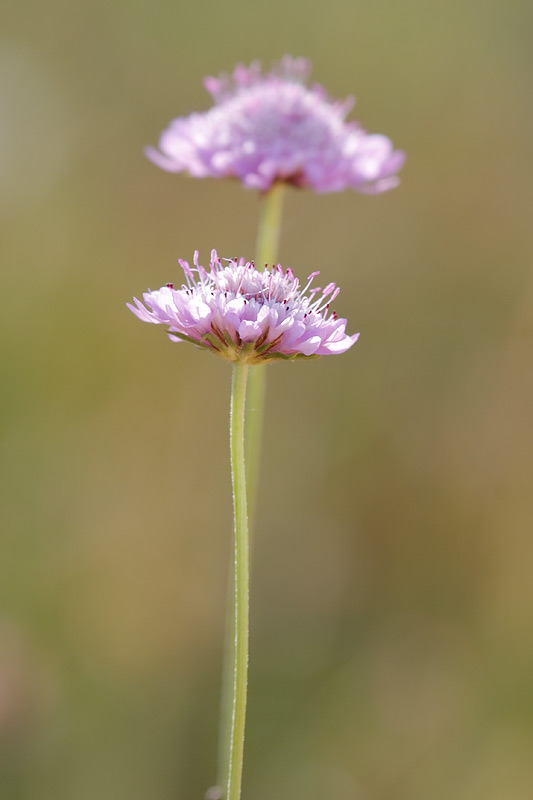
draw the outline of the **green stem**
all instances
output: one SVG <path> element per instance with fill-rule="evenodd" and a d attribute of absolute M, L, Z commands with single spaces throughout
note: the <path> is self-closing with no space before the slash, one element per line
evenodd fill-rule
<path fill-rule="evenodd" d="M 266 378 L 265 364 L 249 367 L 247 395 L 247 413 L 245 423 L 245 458 L 246 468 L 248 517 L 251 529 L 254 523 L 258 485 L 261 440 L 263 425 Z M 230 602 L 227 615 L 223 660 L 220 731 L 217 767 L 217 787 L 225 787 L 228 783 L 228 753 L 230 745 L 231 727 L 232 722 L 235 636 L 233 606 Z M 259 221 L 256 254 L 256 267 L 261 270 L 265 264 L 273 265 L 277 258 L 284 183 L 277 183 L 261 199 L 262 207 Z M 228 584 L 228 595 L 231 601 L 235 589 L 233 568 L 231 569 Z"/>
<path fill-rule="evenodd" d="M 276 261 L 279 244 L 280 232 L 280 225 L 284 185 L 281 181 L 274 184 L 270 190 L 263 196 L 261 201 L 263 205 L 258 228 L 258 233 L 256 247 L 256 266 L 260 271 L 267 263 L 269 267 Z"/>
<path fill-rule="evenodd" d="M 246 423 L 246 454 L 248 493 L 248 503 L 250 526 L 253 530 L 257 500 L 261 445 L 266 387 L 266 372 L 263 365 L 251 366 L 248 384 L 248 415 Z M 280 233 L 280 226 L 284 184 L 278 181 L 262 198 L 262 207 L 259 224 L 256 251 L 256 267 L 261 271 L 266 263 L 270 268 L 277 261 Z"/>
<path fill-rule="evenodd" d="M 244 446 L 246 391 L 248 365 L 236 361 L 233 366 L 230 423 L 231 466 L 234 516 L 234 617 L 233 621 L 234 643 L 232 708 L 229 743 L 226 800 L 240 800 L 242 775 L 247 690 L 249 619 L 249 553 L 246 478 Z"/>

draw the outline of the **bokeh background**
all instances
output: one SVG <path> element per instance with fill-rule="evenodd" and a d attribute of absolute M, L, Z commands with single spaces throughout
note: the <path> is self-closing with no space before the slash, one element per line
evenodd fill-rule
<path fill-rule="evenodd" d="M 377 197 L 287 192 L 280 260 L 301 274 L 317 269 L 343 287 L 336 308 L 362 336 L 356 347 L 343 357 L 269 366 L 268 414 L 252 587 L 252 656 L 244 796 L 248 800 L 529 800 L 533 795 L 532 341 L 533 283 L 531 268 L 532 101 L 531 7 L 520 0 L 382 1 L 367 3 L 344 0 L 191 2 L 10 0 L 3 6 L 0 39 L 0 197 L 2 265 L 2 529 L 0 555 L 0 796 L 5 800 L 187 800 L 201 798 L 214 781 L 222 640 L 231 526 L 227 433 L 230 369 L 192 347 L 171 345 L 160 330 L 141 325 L 124 307 L 133 294 L 178 278 L 177 259 L 216 247 L 221 254 L 253 256 L 259 199 L 233 182 L 198 181 L 161 172 L 142 156 L 171 118 L 210 106 L 201 78 L 258 58 L 267 65 L 287 52 L 312 58 L 315 77 L 335 96 L 357 95 L 356 115 L 370 130 L 387 134 L 409 154 L 399 190 Z"/>

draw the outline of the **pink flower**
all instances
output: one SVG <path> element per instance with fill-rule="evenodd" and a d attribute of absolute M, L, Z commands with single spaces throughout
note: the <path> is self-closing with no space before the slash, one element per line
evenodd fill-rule
<path fill-rule="evenodd" d="M 313 271 L 303 289 L 290 269 L 285 270 L 279 265 L 258 272 L 253 262 L 226 260 L 224 265 L 213 249 L 208 271 L 198 263 L 198 252 L 194 257 L 194 266 L 179 260 L 187 281 L 177 290 L 170 283 L 158 290 L 143 293 L 144 304 L 134 297 L 135 305 L 126 305 L 141 321 L 168 326 L 169 338 L 173 341 L 185 340 L 210 350 L 228 361 L 240 361 L 255 364 L 278 359 L 294 359 L 341 353 L 350 348 L 360 335 L 346 335 L 346 320 L 337 318 L 336 313 L 329 310 L 339 291 L 332 282 L 323 289 L 309 287 L 319 273 Z"/>
<path fill-rule="evenodd" d="M 244 186 L 266 191 L 278 180 L 318 192 L 339 191 L 349 187 L 370 194 L 382 192 L 395 187 L 399 182 L 396 174 L 406 160 L 403 151 L 394 151 L 391 141 L 384 135 L 366 133 L 358 122 L 345 120 L 354 100 L 332 101 L 320 85 L 305 86 L 310 67 L 307 61 L 287 56 L 268 73 L 262 76 L 259 64 L 254 62 L 249 68 L 239 64 L 231 75 L 205 79 L 205 85 L 216 104 L 207 111 L 175 119 L 161 135 L 158 151 L 150 146 L 145 153 L 155 164 L 170 172 L 187 172 L 195 177 L 236 177 Z"/>

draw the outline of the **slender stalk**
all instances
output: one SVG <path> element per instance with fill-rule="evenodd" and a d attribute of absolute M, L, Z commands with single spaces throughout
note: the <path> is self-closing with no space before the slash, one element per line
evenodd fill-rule
<path fill-rule="evenodd" d="M 266 379 L 265 365 L 258 365 L 249 367 L 247 394 L 247 413 L 245 421 L 245 452 L 248 516 L 250 527 L 253 528 L 257 497 L 262 429 L 263 425 Z M 220 722 L 220 730 L 217 767 L 217 785 L 224 788 L 228 783 L 228 753 L 230 746 L 234 687 L 235 635 L 233 604 L 229 603 L 226 625 L 226 633 L 224 646 Z M 262 206 L 259 220 L 256 250 L 256 264 L 259 269 L 265 264 L 271 265 L 277 260 L 283 192 L 284 187 L 283 183 L 277 183 L 261 199 Z M 228 596 L 231 601 L 235 592 L 234 570 L 231 568 L 228 584 Z"/>
<path fill-rule="evenodd" d="M 279 182 L 274 184 L 270 190 L 262 197 L 262 209 L 258 229 L 258 233 L 256 247 L 256 265 L 259 270 L 267 263 L 270 267 L 276 259 L 278 250 L 280 234 L 280 224 L 284 186 L 284 182 Z"/>
<path fill-rule="evenodd" d="M 249 553 L 246 478 L 244 446 L 246 391 L 248 365 L 236 361 L 233 366 L 230 420 L 230 435 L 231 465 L 234 517 L 234 569 L 233 674 L 232 709 L 229 742 L 226 800 L 240 800 L 242 775 L 247 689 L 249 621 Z"/>
<path fill-rule="evenodd" d="M 257 499 L 262 431 L 263 425 L 266 383 L 266 372 L 263 365 L 251 366 L 248 384 L 248 415 L 246 423 L 246 455 L 248 494 L 248 505 L 250 526 L 253 530 Z M 256 267 L 261 270 L 265 264 L 271 266 L 276 262 L 278 255 L 281 216 L 284 184 L 278 181 L 262 198 L 262 207 L 258 229 L 256 252 Z"/>

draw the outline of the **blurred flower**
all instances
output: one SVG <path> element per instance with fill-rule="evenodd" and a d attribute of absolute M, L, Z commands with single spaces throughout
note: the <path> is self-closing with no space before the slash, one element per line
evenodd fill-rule
<path fill-rule="evenodd" d="M 311 66 L 308 61 L 287 56 L 268 73 L 262 76 L 259 64 L 255 62 L 248 68 L 239 64 L 231 76 L 210 77 L 203 82 L 216 103 L 209 111 L 175 119 L 163 133 L 159 141 L 160 152 L 151 146 L 145 153 L 155 164 L 170 172 L 186 171 L 195 177 L 237 177 L 247 187 L 267 191 L 276 180 L 302 187 L 309 187 L 318 192 L 339 191 L 349 187 L 370 194 L 382 192 L 395 187 L 399 182 L 395 174 L 402 166 L 405 158 L 403 151 L 394 151 L 390 140 L 386 136 L 366 133 L 356 121 L 344 121 L 354 102 L 350 97 L 343 102 L 331 100 L 320 85 L 305 86 Z"/>
<path fill-rule="evenodd" d="M 194 256 L 194 268 L 184 261 L 179 262 L 185 274 L 186 284 L 176 291 L 171 283 L 155 291 L 149 291 L 143 295 L 145 305 L 135 298 L 135 305 L 127 304 L 129 309 L 142 321 L 169 326 L 169 338 L 174 341 L 186 340 L 209 349 L 226 360 L 255 364 L 280 358 L 287 359 L 342 353 L 354 344 L 359 334 L 350 336 L 345 333 L 346 321 L 329 312 L 331 302 L 337 297 L 339 290 L 332 282 L 323 289 L 309 287 L 319 272 L 312 272 L 304 289 L 290 269 L 284 271 L 280 265 L 259 272 L 252 262 L 225 260 L 225 267 L 213 249 L 208 271 L 198 263 L 198 252 Z"/>

